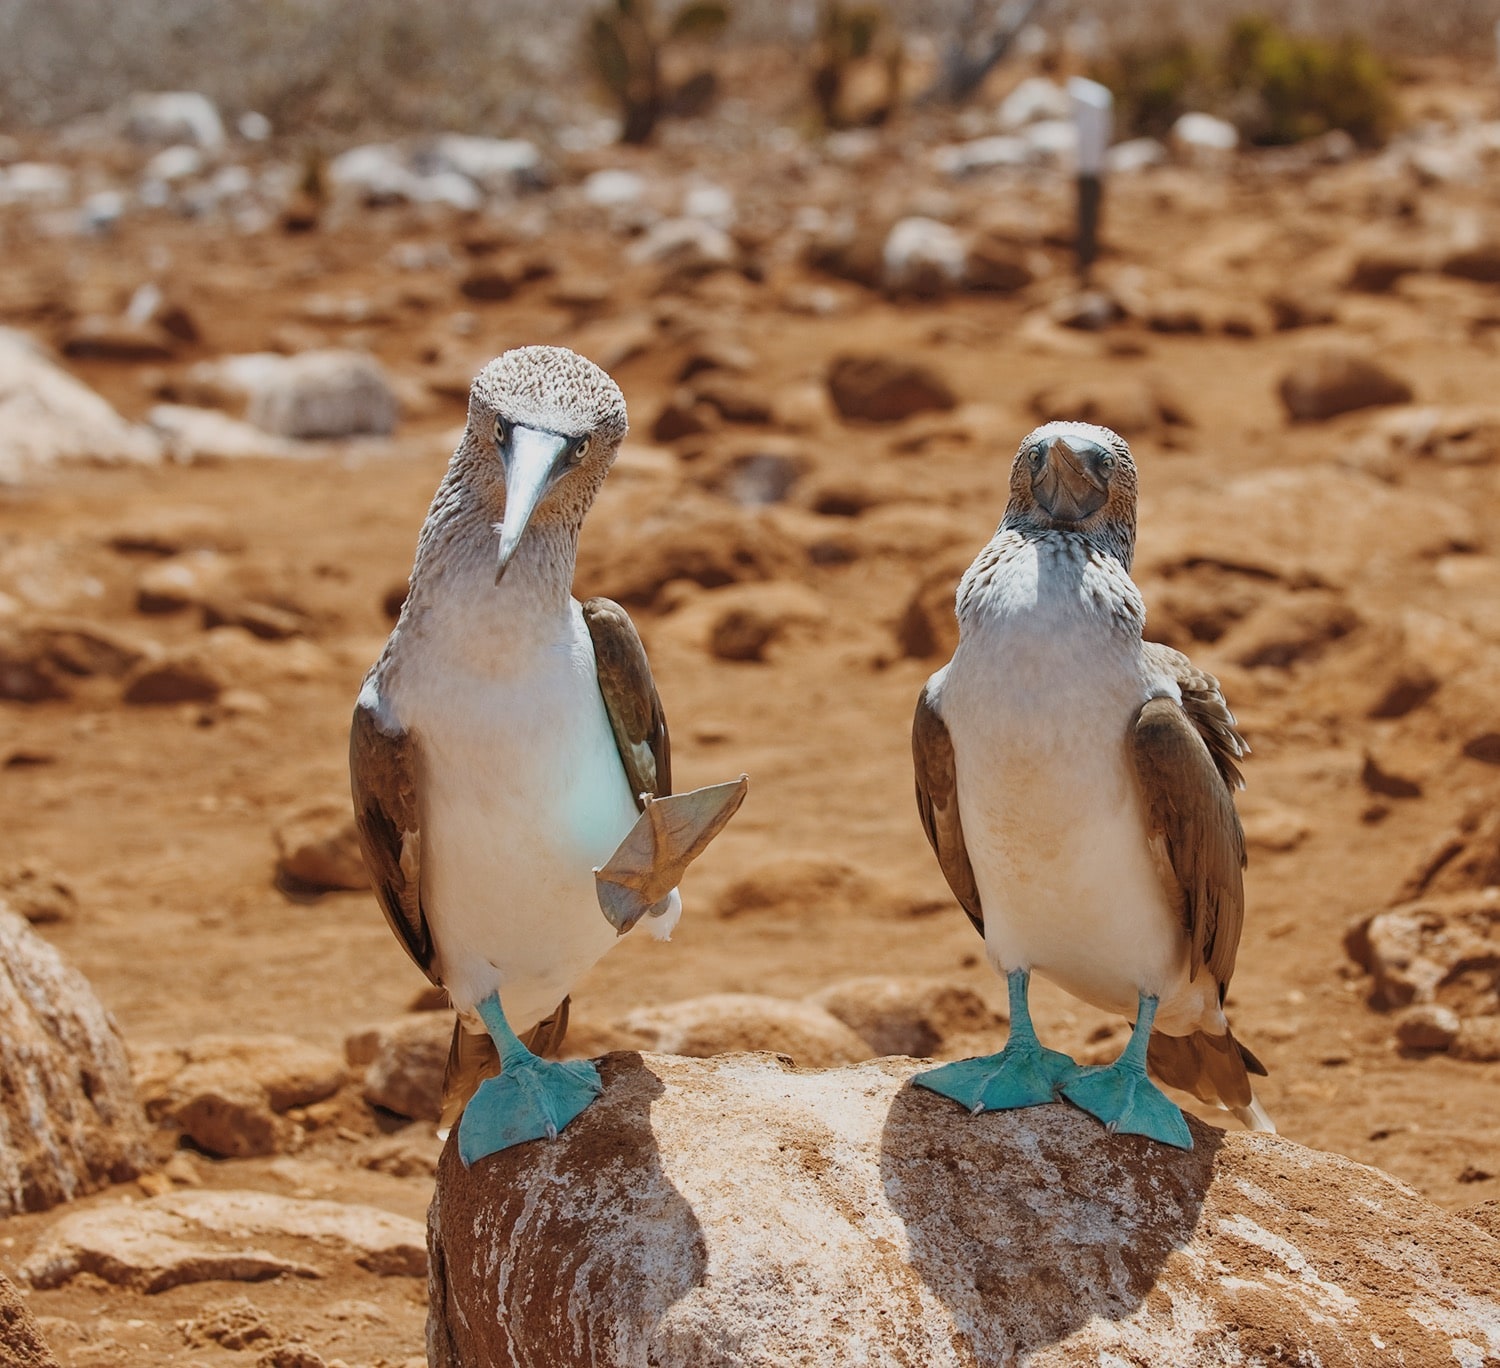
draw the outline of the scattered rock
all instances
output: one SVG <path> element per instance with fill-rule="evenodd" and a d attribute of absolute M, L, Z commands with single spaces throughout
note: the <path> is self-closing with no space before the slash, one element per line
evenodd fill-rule
<path fill-rule="evenodd" d="M 939 979 L 921 978 L 862 977 L 838 981 L 807 1000 L 828 1011 L 861 1037 L 876 1056 L 901 1055 L 922 1058 L 937 1054 L 948 1040 L 1003 1027 L 1005 1018 L 992 1011 L 979 994 L 969 988 Z"/>
<path fill-rule="evenodd" d="M 760 508 L 783 502 L 811 467 L 810 459 L 798 449 L 768 446 L 764 448 L 740 450 L 713 462 L 712 468 L 704 472 L 703 481 L 708 489 L 742 508 Z"/>
<path fill-rule="evenodd" d="M 1360 921 L 1347 934 L 1345 942 L 1349 955 L 1373 976 L 1371 1003 L 1381 1009 L 1436 1003 L 1450 1007 L 1461 1017 L 1500 1014 L 1493 966 L 1500 961 L 1500 889 L 1492 888 L 1481 891 L 1432 896 L 1401 904 Z M 1481 970 L 1471 982 L 1469 970 Z"/>
<path fill-rule="evenodd" d="M 879 287 L 884 275 L 884 248 L 889 229 L 872 223 L 848 222 L 834 225 L 811 239 L 804 255 L 805 264 L 811 269 L 873 289 Z"/>
<path fill-rule="evenodd" d="M 674 277 L 691 278 L 736 265 L 740 254 L 734 240 L 721 229 L 696 218 L 663 219 L 654 225 L 626 251 L 626 259 L 634 264 L 655 266 Z"/>
<path fill-rule="evenodd" d="M 586 529 L 580 550 L 577 584 L 588 593 L 601 593 L 629 606 L 651 605 L 665 585 L 674 580 L 687 580 L 707 588 L 752 581 L 793 577 L 806 561 L 799 546 L 764 513 L 727 511 L 722 504 L 706 499 L 697 507 L 685 500 L 650 512 L 631 524 L 597 521 Z"/>
<path fill-rule="evenodd" d="M 733 585 L 711 591 L 678 616 L 692 619 L 682 630 L 695 633 L 702 626 L 708 651 L 718 659 L 747 662 L 764 660 L 771 647 L 801 628 L 817 628 L 828 622 L 831 613 L 820 595 L 801 584 L 782 582 L 759 584 Z"/>
<path fill-rule="evenodd" d="M 959 641 L 955 605 L 957 585 L 973 557 L 959 551 L 931 570 L 919 581 L 908 600 L 896 625 L 896 640 L 904 655 L 916 659 L 950 658 Z"/>
<path fill-rule="evenodd" d="M 967 1117 L 950 1103 L 908 1085 L 915 1063 L 890 1059 L 821 1074 L 795 1071 L 764 1057 L 698 1061 L 613 1054 L 604 1062 L 605 1094 L 552 1144 L 517 1146 L 464 1170 L 451 1142 L 443 1154 L 428 1225 L 432 1272 L 428 1341 L 432 1368 L 489 1363 L 554 1364 L 584 1356 L 597 1364 L 705 1368 L 732 1363 L 836 1365 L 858 1354 L 877 1363 L 1169 1363 L 1189 1368 L 1272 1357 L 1349 1368 L 1369 1363 L 1372 1334 L 1392 1362 L 1474 1361 L 1500 1351 L 1500 1303 L 1493 1284 L 1500 1242 L 1373 1169 L 1269 1135 L 1216 1131 L 1191 1118 L 1197 1148 L 1187 1154 L 1132 1136 L 1111 1137 L 1079 1110 L 1060 1105 Z"/>
<path fill-rule="evenodd" d="M 1273 853 L 1286 853 L 1299 847 L 1312 832 L 1312 825 L 1304 813 L 1290 807 L 1264 799 L 1257 799 L 1252 802 L 1241 800 L 1241 814 L 1247 847 L 1251 850 Z"/>
<path fill-rule="evenodd" d="M 749 993 L 718 993 L 657 1007 L 637 1009 L 624 1019 L 624 1027 L 644 1040 L 648 1048 L 661 1053 L 702 1058 L 729 1053 L 764 1051 L 785 1055 L 804 1067 L 821 1068 L 867 1059 L 872 1051 L 863 1038 L 822 1007 L 803 1002 Z"/>
<path fill-rule="evenodd" d="M 224 677 L 211 661 L 194 649 L 186 649 L 161 660 L 145 661 L 127 678 L 122 696 L 124 702 L 136 705 L 158 705 L 191 702 L 213 703 L 227 686 Z"/>
<path fill-rule="evenodd" d="M 279 823 L 273 834 L 277 850 L 276 878 L 277 886 L 296 896 L 314 895 L 333 890 L 361 890 L 371 887 L 360 851 L 352 814 L 346 802 L 319 804 L 298 810 Z"/>
<path fill-rule="evenodd" d="M 244 1350 L 278 1337 L 280 1333 L 258 1308 L 248 1298 L 238 1297 L 207 1308 L 203 1314 L 188 1321 L 182 1327 L 184 1337 L 190 1346 L 203 1346 L 212 1343 L 230 1350 Z"/>
<path fill-rule="evenodd" d="M 1130 378 L 1126 379 L 1067 382 L 1046 388 L 1033 395 L 1029 406 L 1039 422 L 1058 420 L 1082 421 L 1109 427 L 1129 439 L 1158 432 L 1168 425 L 1193 426 L 1185 406 L 1158 380 Z"/>
<path fill-rule="evenodd" d="M 1280 332 L 1302 328 L 1328 325 L 1336 321 L 1337 311 L 1331 299 L 1315 292 L 1310 293 L 1276 290 L 1266 297 L 1266 305 L 1270 311 L 1274 327 Z"/>
<path fill-rule="evenodd" d="M 1461 279 L 1484 283 L 1500 283 L 1500 239 L 1491 238 L 1462 248 L 1448 255 L 1442 262 L 1440 268 L 1443 274 Z"/>
<path fill-rule="evenodd" d="M 179 556 L 172 556 L 143 568 L 136 578 L 136 608 L 146 614 L 171 613 L 206 603 L 210 597 L 223 591 L 229 577 L 229 568 L 223 557 L 211 550 L 194 550 Z"/>
<path fill-rule="evenodd" d="M 71 619 L 51 619 L 12 629 L 0 629 L 0 699 L 32 703 L 71 696 L 73 680 L 98 676 L 117 677 L 124 675 L 145 658 L 146 649 L 114 630 Z"/>
<path fill-rule="evenodd" d="M 185 1048 L 161 1047 L 141 1053 L 136 1079 L 149 1117 L 174 1125 L 200 1149 L 226 1158 L 282 1153 L 301 1146 L 302 1128 L 284 1113 L 334 1096 L 349 1076 L 341 1060 L 333 1053 L 285 1035 L 257 1036 L 204 1036 Z"/>
<path fill-rule="evenodd" d="M 305 352 L 293 357 L 281 358 L 281 365 L 265 369 L 261 383 L 251 390 L 246 415 L 250 423 L 270 433 L 293 438 L 339 438 L 362 434 L 386 435 L 394 430 L 398 415 L 398 401 L 383 368 L 373 356 L 357 351 L 330 350 Z"/>
<path fill-rule="evenodd" d="M 1235 126 L 1226 120 L 1201 112 L 1188 112 L 1179 117 L 1170 129 L 1169 140 L 1174 150 L 1194 160 L 1214 160 L 1233 152 L 1239 145 L 1239 133 Z"/>
<path fill-rule="evenodd" d="M 720 425 L 720 416 L 716 410 L 701 400 L 692 389 L 684 386 L 673 392 L 658 414 L 650 429 L 652 440 L 659 443 L 667 443 L 713 431 Z"/>
<path fill-rule="evenodd" d="M 86 981 L 18 916 L 0 903 L 0 1074 L 7 1082 L 0 1099 L 0 1216 L 45 1209 L 109 1184 L 130 1181 L 150 1167 L 144 1118 L 134 1089 L 124 1047 L 115 1026 Z"/>
<path fill-rule="evenodd" d="M 0 328 L 0 484 L 20 482 L 29 472 L 63 462 L 156 464 L 164 454 L 159 441 L 149 430 L 127 422 L 101 397 L 49 360 L 37 345 L 22 333 Z"/>
<path fill-rule="evenodd" d="M 129 136 L 139 142 L 160 145 L 184 144 L 211 150 L 219 149 L 225 142 L 224 125 L 215 104 L 204 94 L 189 92 L 138 92 L 130 96 L 124 108 L 124 125 Z"/>
<path fill-rule="evenodd" d="M 868 908 L 882 898 L 877 882 L 850 862 L 820 855 L 794 854 L 763 862 L 754 872 L 731 884 L 718 899 L 717 914 L 725 918 L 790 911 L 799 917 L 838 915 Z"/>
<path fill-rule="evenodd" d="M 10 1368 L 58 1368 L 58 1364 L 42 1335 L 41 1331 L 15 1284 L 0 1272 L 0 1356 Z"/>
<path fill-rule="evenodd" d="M 0 905 L 6 905 L 33 925 L 71 921 L 79 910 L 76 895 L 69 881 L 46 861 L 36 857 L 28 857 L 12 862 L 0 868 Z"/>
<path fill-rule="evenodd" d="M 453 1034 L 453 1018 L 449 1012 L 418 1012 L 352 1036 L 345 1043 L 346 1056 L 352 1064 L 366 1064 L 363 1097 L 371 1104 L 410 1119 L 436 1122 L 440 1118 L 443 1081 Z"/>
<path fill-rule="evenodd" d="M 1500 887 L 1500 809 L 1492 802 L 1486 801 L 1468 810 L 1451 833 L 1444 837 L 1407 880 L 1397 896 L 1397 902 L 1408 902 L 1427 895 L 1446 894 Z"/>
<path fill-rule="evenodd" d="M 882 247 L 882 280 L 887 291 L 896 296 L 907 295 L 922 298 L 936 298 L 958 287 L 964 275 L 967 252 L 963 237 L 947 224 L 924 216 L 899 219 L 891 228 Z"/>
<path fill-rule="evenodd" d="M 766 424 L 772 417 L 772 401 L 754 382 L 723 371 L 713 371 L 700 376 L 693 385 L 693 391 L 698 401 L 712 407 L 725 421 L 752 424 Z"/>
<path fill-rule="evenodd" d="M 1024 250 L 1016 244 L 1004 238 L 980 234 L 970 241 L 965 254 L 962 275 L 962 286 L 969 291 L 1010 294 L 1020 290 L 1032 282 L 1035 274 Z"/>
<path fill-rule="evenodd" d="M 140 323 L 128 318 L 90 316 L 82 319 L 71 328 L 61 343 L 62 354 L 74 359 L 130 363 L 160 362 L 171 359 L 174 353 L 172 338 L 163 329 L 152 323 Z"/>
<path fill-rule="evenodd" d="M 1278 391 L 1289 416 L 1296 421 L 1321 421 L 1343 413 L 1374 406 L 1410 403 L 1414 395 L 1411 386 L 1370 358 L 1343 348 L 1330 346 L 1307 352 L 1280 380 Z"/>
<path fill-rule="evenodd" d="M 1455 1038 L 1449 1047 L 1449 1052 L 1453 1057 L 1471 1062 L 1488 1063 L 1500 1061 L 1500 1017 L 1489 1015 L 1464 1019 Z"/>
<path fill-rule="evenodd" d="M 1419 798 L 1423 791 L 1421 780 L 1403 773 L 1390 757 L 1379 754 L 1373 749 L 1367 749 L 1360 775 L 1361 782 L 1368 791 L 1379 796 L 1402 799 Z"/>
<path fill-rule="evenodd" d="M 388 1136 L 384 1136 L 370 1142 L 360 1154 L 360 1167 L 399 1178 L 420 1177 L 430 1178 L 435 1174 L 443 1143 L 429 1126 L 414 1125 Z"/>
<path fill-rule="evenodd" d="M 1308 589 L 1293 593 L 1273 596 L 1259 605 L 1229 631 L 1220 643 L 1221 650 L 1239 665 L 1249 669 L 1269 667 L 1283 668 L 1319 659 L 1331 645 L 1357 631 L 1361 619 L 1342 594 L 1323 590 Z"/>
<path fill-rule="evenodd" d="M 336 1264 L 352 1264 L 380 1275 L 424 1277 L 427 1261 L 419 1223 L 369 1206 L 282 1197 L 259 1191 L 177 1191 L 127 1206 L 105 1205 L 71 1213 L 53 1226 L 21 1268 L 21 1274 L 34 1288 L 58 1288 L 81 1274 L 90 1274 L 111 1284 L 150 1294 L 202 1281 L 260 1281 L 283 1276 L 322 1277 Z"/>
<path fill-rule="evenodd" d="M 1358 255 L 1350 271 L 1347 283 L 1350 289 L 1370 293 L 1385 293 L 1404 277 L 1431 269 L 1433 264 L 1430 252 L 1420 244 L 1401 242 L 1385 244 L 1368 248 Z"/>
<path fill-rule="evenodd" d="M 1421 1051 L 1445 1051 L 1458 1036 L 1461 1026 L 1460 1017 L 1451 1009 L 1434 1002 L 1411 1007 L 1404 1013 L 1397 1025 L 1395 1035 L 1404 1048 Z"/>
<path fill-rule="evenodd" d="M 828 371 L 829 392 L 842 418 L 878 422 L 898 422 L 924 411 L 953 409 L 958 399 L 944 380 L 925 365 L 891 356 L 867 355 L 843 355 L 834 360 Z"/>
<path fill-rule="evenodd" d="M 272 435 L 250 423 L 235 419 L 217 410 L 177 404 L 154 405 L 146 414 L 146 423 L 160 437 L 173 460 L 182 463 L 252 459 L 283 459 L 304 454 L 293 442 Z"/>

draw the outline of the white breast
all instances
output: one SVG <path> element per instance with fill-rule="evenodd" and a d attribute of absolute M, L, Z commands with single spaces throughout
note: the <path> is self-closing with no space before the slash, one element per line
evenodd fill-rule
<path fill-rule="evenodd" d="M 420 659 L 403 662 L 392 701 L 400 722 L 417 738 L 422 835 L 422 895 L 439 957 L 441 978 L 461 1011 L 498 989 L 511 1026 L 520 1033 L 550 1012 L 617 939 L 597 904 L 592 871 L 612 854 L 638 815 L 598 687 L 593 648 L 578 605 L 572 602 L 567 618 L 544 631 L 518 623 L 500 652 L 476 651 L 472 639 L 427 630 Z"/>
<path fill-rule="evenodd" d="M 933 678 L 932 693 L 955 746 L 960 816 L 984 914 L 987 949 L 1001 969 L 1031 968 L 1099 1007 L 1133 1016 L 1140 991 L 1161 997 L 1160 1025 L 1169 1030 L 1201 1015 L 1203 991 L 1187 982 L 1188 940 L 1153 863 L 1128 748 L 1127 729 L 1148 697 L 1177 693 L 1175 683 L 1149 674 L 1137 629 L 1117 602 L 1122 586 L 1102 584 L 1074 547 L 1020 542 L 968 590 L 961 642 L 949 666 Z"/>

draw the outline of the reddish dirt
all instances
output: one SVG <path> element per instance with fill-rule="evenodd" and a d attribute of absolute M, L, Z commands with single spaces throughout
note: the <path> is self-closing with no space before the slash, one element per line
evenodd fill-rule
<path fill-rule="evenodd" d="M 600 1049 L 629 1008 L 724 990 L 799 996 L 851 975 L 935 973 L 1003 998 L 923 839 L 912 801 L 908 730 L 915 694 L 940 659 L 904 659 L 895 630 L 909 596 L 946 556 L 959 567 L 993 531 L 1017 440 L 1035 423 L 1030 397 L 1044 388 L 1161 378 L 1190 410 L 1192 427 L 1155 427 L 1134 439 L 1143 488 L 1141 555 L 1184 530 L 1152 518 L 1168 492 L 1338 460 L 1372 422 L 1367 413 L 1294 428 L 1283 419 L 1275 384 L 1304 340 L 1299 331 L 1180 335 L 1131 324 L 1102 335 L 1054 331 L 1044 346 L 1021 323 L 1064 288 L 1065 253 L 1037 240 L 1059 271 L 1021 295 L 899 303 L 841 284 L 842 310 L 820 318 L 781 307 L 788 289 L 821 282 L 782 262 L 763 285 L 722 273 L 662 294 L 650 269 L 621 267 L 622 241 L 575 223 L 549 233 L 544 250 L 560 273 L 495 304 L 460 298 L 453 268 L 397 273 L 387 255 L 397 241 L 458 245 L 473 227 L 394 208 L 309 235 L 239 238 L 176 220 L 129 225 L 107 245 L 11 234 L 0 319 L 55 341 L 73 314 L 109 306 L 161 269 L 206 336 L 165 368 L 79 362 L 74 371 L 134 417 L 190 359 L 222 353 L 347 341 L 367 343 L 406 387 L 407 418 L 389 446 L 302 462 L 63 470 L 0 495 L 0 549 L 92 619 L 171 646 L 202 633 L 196 614 L 139 615 L 133 585 L 150 557 L 111 549 L 112 538 L 180 519 L 200 521 L 242 583 L 266 583 L 308 615 L 315 651 L 302 678 L 275 667 L 242 682 L 270 705 L 263 715 L 211 705 L 125 707 L 113 682 L 82 684 L 71 701 L 0 705 L 0 754 L 42 761 L 0 767 L 7 851 L 50 860 L 76 887 L 80 915 L 42 930 L 90 978 L 129 1042 L 179 1041 L 207 1032 L 289 1032 L 337 1049 L 351 1028 L 403 1012 L 422 984 L 365 893 L 291 903 L 272 886 L 272 826 L 291 809 L 344 793 L 346 720 L 360 680 L 390 627 L 381 600 L 401 579 L 464 407 L 426 382 L 469 376 L 485 358 L 522 341 L 599 346 L 601 324 L 552 301 L 559 281 L 601 275 L 611 286 L 601 320 L 663 319 L 643 352 L 616 366 L 642 448 L 693 344 L 684 320 L 701 317 L 752 349 L 754 388 L 773 397 L 820 382 L 831 356 L 878 346 L 940 368 L 963 402 L 989 406 L 977 431 L 899 450 L 918 425 L 874 428 L 817 416 L 805 431 L 737 424 L 670 449 L 627 451 L 586 532 L 584 593 L 609 592 L 636 554 L 630 518 L 671 505 L 719 461 L 773 437 L 809 462 L 788 503 L 764 515 L 799 543 L 852 547 L 853 560 L 803 557 L 799 578 L 832 612 L 826 627 L 791 633 L 758 663 L 717 660 L 689 627 L 705 590 L 672 587 L 636 613 L 668 711 L 681 787 L 751 774 L 746 807 L 689 878 L 682 926 L 669 947 L 633 939 L 619 946 L 574 992 L 575 1045 Z M 1252 744 L 1245 811 L 1294 814 L 1306 836 L 1252 847 L 1246 927 L 1229 1004 L 1237 1031 L 1270 1066 L 1261 1097 L 1287 1137 L 1384 1168 L 1445 1207 L 1466 1207 L 1500 1194 L 1500 1065 L 1403 1056 L 1341 944 L 1350 921 L 1384 904 L 1475 797 L 1500 797 L 1496 768 L 1459 750 L 1486 723 L 1482 698 L 1437 695 L 1398 721 L 1371 720 L 1372 695 L 1391 662 L 1391 625 L 1412 609 L 1462 624 L 1474 650 L 1495 648 L 1497 453 L 1486 463 L 1404 466 L 1391 491 L 1440 497 L 1473 517 L 1478 539 L 1446 555 L 1385 555 L 1380 529 L 1370 529 L 1360 571 L 1327 593 L 1357 606 L 1358 626 L 1289 665 L 1238 666 L 1212 642 L 1186 640 L 1196 660 L 1219 673 Z M 1387 207 L 1356 198 L 1317 200 L 1307 179 L 1183 175 L 1118 184 L 1111 197 L 1104 279 L 1187 284 L 1252 301 L 1336 284 L 1352 235 Z M 325 1356 L 353 1364 L 400 1365 L 421 1352 L 422 1285 L 365 1275 L 348 1282 L 192 1286 L 147 1299 L 87 1279 L 29 1298 L 65 1364 L 246 1362 L 217 1344 L 190 1345 L 175 1323 L 242 1293 Z M 1340 294 L 1337 336 L 1364 338 L 1432 405 L 1487 404 L 1495 392 L 1497 287 L 1429 275 L 1384 295 Z M 369 1201 L 420 1218 L 431 1184 L 352 1166 L 352 1141 L 319 1131 L 305 1152 L 282 1160 L 198 1161 L 205 1182 Z M 802 854 L 852 865 L 892 892 L 875 907 L 826 911 L 812 898 L 730 918 L 716 911 L 736 881 Z M 1043 1037 L 1076 1050 L 1107 1023 L 1042 983 L 1034 1007 Z M 309 291 L 377 300 L 385 321 L 352 328 L 306 318 Z M 1360 777 L 1371 746 L 1420 782 L 1419 798 L 1374 795 Z M 13 1269 L 60 1212 L 6 1222 L 0 1265 Z M 889 504 L 850 518 L 811 513 L 812 490 L 837 487 Z M 1184 582 L 1142 576 L 1149 609 L 1161 616 Z M 1442 190 L 1451 209 L 1494 210 L 1493 190 Z M 1065 195 L 1034 197 L 1044 229 L 1062 225 Z M 471 337 L 452 331 L 458 311 L 476 315 Z M 381 1320 L 330 1306 L 371 1302 Z M 1213 514 L 1231 528 L 1241 515 L 1229 501 Z M 1332 526 L 1349 510 L 1312 510 Z"/>

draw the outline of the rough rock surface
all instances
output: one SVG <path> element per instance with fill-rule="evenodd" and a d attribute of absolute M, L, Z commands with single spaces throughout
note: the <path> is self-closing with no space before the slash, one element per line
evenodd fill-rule
<path fill-rule="evenodd" d="M 827 1067 L 867 1059 L 872 1051 L 864 1039 L 822 1006 L 759 994 L 721 993 L 631 1012 L 624 1020 L 625 1028 L 644 1040 L 649 1048 L 668 1054 L 701 1057 L 749 1051 L 770 1051 L 785 1055 L 805 1067 Z"/>
<path fill-rule="evenodd" d="M 17 915 L 0 902 L 0 1110 L 0 1216 L 47 1208 L 108 1184 L 133 1179 L 150 1166 L 143 1119 L 120 1034 L 85 979 Z"/>
<path fill-rule="evenodd" d="M 150 431 L 127 422 L 101 397 L 52 362 L 28 336 L 8 329 L 0 329 L 0 484 L 19 481 L 30 471 L 64 461 L 156 463 L 162 457 L 162 445 Z"/>
<path fill-rule="evenodd" d="M 945 411 L 956 407 L 957 399 L 946 381 L 926 365 L 896 357 L 876 355 L 846 355 L 835 358 L 828 371 L 829 392 L 840 415 L 845 418 L 877 422 L 897 422 L 927 410 Z"/>
<path fill-rule="evenodd" d="M 990 1009 L 973 989 L 936 978 L 897 978 L 873 976 L 840 980 L 808 1000 L 829 1012 L 862 1037 L 876 1056 L 895 1055 L 929 1057 L 939 1053 L 947 1040 L 1001 1027 L 1005 1020 Z"/>
<path fill-rule="evenodd" d="M 361 434 L 388 434 L 395 428 L 399 405 L 385 372 L 375 358 L 361 352 L 330 350 L 303 353 L 266 368 L 259 384 L 251 388 L 246 415 L 249 422 L 267 432 L 291 438 L 335 438 Z"/>
<path fill-rule="evenodd" d="M 279 887 L 292 894 L 314 894 L 334 890 L 358 890 L 370 887 L 368 875 L 358 848 L 358 841 L 348 803 L 323 803 L 301 809 L 285 818 L 275 829 L 274 836 L 277 849 L 276 878 Z"/>
<path fill-rule="evenodd" d="M 1373 360 L 1354 352 L 1336 348 L 1323 348 L 1308 353 L 1279 383 L 1279 394 L 1290 417 L 1300 421 L 1319 421 L 1342 413 L 1374 406 L 1409 403 L 1413 396 L 1412 387 L 1403 379 L 1394 375 Z"/>
<path fill-rule="evenodd" d="M 770 1058 L 740 1056 L 700 1062 L 617 1054 L 604 1061 L 605 1095 L 552 1144 L 522 1144 L 464 1170 L 451 1143 L 442 1157 L 430 1219 L 429 1361 L 434 1368 L 479 1364 L 714 1365 L 992 1365 L 1316 1363 L 1328 1368 L 1385 1362 L 1481 1364 L 1500 1352 L 1499 1242 L 1379 1172 L 1269 1135 L 1218 1132 L 1193 1120 L 1196 1149 L 1186 1154 L 1137 1137 L 1109 1137 L 1093 1119 L 1063 1105 L 969 1118 L 944 1099 L 904 1086 L 918 1065 L 891 1059 L 826 1073 L 796 1073 Z"/>
<path fill-rule="evenodd" d="M 348 1077 L 343 1062 L 332 1052 L 285 1035 L 259 1036 L 203 1036 L 185 1048 L 162 1047 L 139 1052 L 137 1080 L 150 1117 L 172 1123 L 201 1148 L 214 1155 L 237 1157 L 273 1154 L 298 1147 L 303 1131 L 286 1113 L 333 1096 Z"/>
<path fill-rule="evenodd" d="M 0 1360 L 9 1368 L 58 1368 L 57 1362 L 44 1340 L 40 1330 L 17 1289 L 4 1275 L 0 1273 Z"/>
<path fill-rule="evenodd" d="M 401 1116 L 421 1120 L 437 1121 L 440 1117 L 443 1080 L 453 1032 L 453 1018 L 450 1012 L 421 1011 L 346 1038 L 345 1053 L 351 1064 L 366 1066 L 363 1094 L 366 1101 Z"/>
<path fill-rule="evenodd" d="M 319 1277 L 339 1263 L 351 1263 L 383 1275 L 423 1276 L 427 1265 L 419 1223 L 370 1206 L 284 1197 L 256 1191 L 182 1191 L 127 1205 L 106 1205 L 73 1212 L 56 1224 L 21 1268 L 21 1274 L 34 1288 L 55 1288 L 84 1272 L 150 1294 L 187 1283 L 216 1280 L 259 1281 L 284 1275 Z"/>

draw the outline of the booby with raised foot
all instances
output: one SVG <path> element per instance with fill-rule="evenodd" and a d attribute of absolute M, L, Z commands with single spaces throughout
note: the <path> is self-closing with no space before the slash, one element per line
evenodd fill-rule
<path fill-rule="evenodd" d="M 350 763 L 357 831 L 377 896 L 396 937 L 429 979 L 445 988 L 458 1014 L 444 1089 L 444 1125 L 459 1117 L 458 1145 L 465 1164 L 520 1141 L 554 1136 L 601 1092 L 600 1075 L 591 1061 L 549 1062 L 566 1032 L 569 991 L 618 938 L 638 923 L 665 940 L 681 914 L 678 880 L 744 799 L 746 779 L 673 796 L 667 723 L 640 638 L 624 609 L 605 598 L 576 602 L 571 592 L 579 530 L 628 430 L 625 403 L 616 383 L 596 365 L 564 348 L 525 346 L 489 362 L 472 384 L 467 424 L 422 527 L 406 600 L 384 650 L 364 680 L 351 728 Z"/>
<path fill-rule="evenodd" d="M 1228 1109 L 1253 1129 L 1275 1129 L 1254 1095 L 1250 1077 L 1265 1068 L 1231 1033 L 1223 1008 L 1243 925 L 1245 841 L 1233 800 L 1246 747 L 1216 682 L 1176 650 L 1143 640 L 1144 604 L 1130 573 L 1136 532 L 1136 469 L 1127 443 L 1107 427 L 1054 421 L 1027 435 L 1014 458 L 1004 520 L 961 580 L 955 605 L 961 634 L 952 659 L 925 684 L 914 718 L 913 747 L 919 812 L 946 879 L 1009 985 L 1011 1036 L 1000 1055 L 939 1065 L 914 1081 L 975 1111 L 1026 1107 L 1065 1097 L 1115 1129 L 1191 1149 L 1185 1117 L 1146 1074 Z M 1029 1016 L 1028 987 L 1035 971 L 1080 999 L 1133 1021 L 1130 1040 L 1114 1064 L 1088 1069 L 1041 1045 Z"/>

